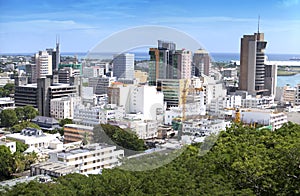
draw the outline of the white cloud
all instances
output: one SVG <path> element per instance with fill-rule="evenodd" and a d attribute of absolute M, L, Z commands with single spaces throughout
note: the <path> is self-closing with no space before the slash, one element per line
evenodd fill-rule
<path fill-rule="evenodd" d="M 280 0 L 282 1 L 278 1 L 280 2 L 278 3 L 280 7 L 285 7 L 285 8 L 293 6 L 298 5 L 300 2 L 299 0 Z"/>
<path fill-rule="evenodd" d="M 152 20 L 152 23 L 172 23 L 197 23 L 202 22 L 200 23 L 208 22 L 206 23 L 217 22 L 250 22 L 257 21 L 257 19 L 249 18 L 238 18 L 221 16 L 205 17 L 178 17 L 174 16 L 176 17 L 163 17 L 155 19 Z"/>
<path fill-rule="evenodd" d="M 48 32 L 73 31 L 76 30 L 92 30 L 97 28 L 84 24 L 76 23 L 75 21 L 71 20 L 60 20 L 62 21 L 56 20 L 27 20 L 29 21 L 24 21 L 0 23 L 0 32 L 2 33 L 29 32 L 39 33 Z"/>

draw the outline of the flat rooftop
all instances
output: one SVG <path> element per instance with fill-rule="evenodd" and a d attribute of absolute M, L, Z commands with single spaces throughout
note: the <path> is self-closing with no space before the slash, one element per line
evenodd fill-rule
<path fill-rule="evenodd" d="M 42 162 L 44 163 L 39 163 L 31 165 L 31 167 L 33 167 L 37 168 L 54 172 L 62 174 L 72 173 L 71 172 L 75 171 L 75 167 L 73 166 L 69 166 L 59 162 Z"/>
<path fill-rule="evenodd" d="M 103 144 L 96 143 L 94 144 L 90 144 L 90 145 L 79 148 L 73 149 L 70 150 L 65 152 L 61 152 L 57 153 L 57 156 L 60 157 L 66 157 L 78 154 L 80 154 L 96 150 L 108 148 L 110 147 L 114 147 L 113 145 Z"/>
<path fill-rule="evenodd" d="M 33 88 L 37 88 L 37 83 L 34 83 L 32 84 L 21 85 L 18 87 L 22 87 Z"/>
<path fill-rule="evenodd" d="M 93 130 L 94 127 L 93 126 L 89 126 L 74 124 L 67 124 L 65 125 L 64 126 L 64 127 L 68 127 L 78 129 L 89 130 Z"/>

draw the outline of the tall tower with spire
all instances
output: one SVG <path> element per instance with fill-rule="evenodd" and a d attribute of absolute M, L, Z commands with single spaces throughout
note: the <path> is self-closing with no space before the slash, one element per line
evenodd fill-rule
<path fill-rule="evenodd" d="M 265 49 L 267 45 L 267 41 L 264 40 L 264 33 L 260 33 L 260 16 L 258 19 L 258 32 L 253 35 L 244 35 L 241 39 L 240 63 L 240 67 L 239 88 L 241 90 L 247 91 L 253 95 L 264 94 L 268 94 L 268 90 L 265 85 Z"/>
<path fill-rule="evenodd" d="M 60 62 L 60 42 L 59 44 L 60 40 L 59 34 L 56 38 L 56 63 L 55 68 L 52 68 L 56 71 L 58 71 L 59 66 Z"/>

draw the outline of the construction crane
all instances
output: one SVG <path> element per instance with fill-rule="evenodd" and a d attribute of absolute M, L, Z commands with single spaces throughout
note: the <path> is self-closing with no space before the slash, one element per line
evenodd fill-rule
<path fill-rule="evenodd" d="M 181 140 L 181 138 L 183 130 L 183 122 L 186 118 L 186 100 L 188 89 L 187 87 L 188 79 L 185 79 L 184 84 L 184 86 L 182 92 L 182 97 L 181 95 L 182 103 L 181 101 L 182 106 L 182 110 L 181 125 L 179 129 L 178 130 L 178 140 Z"/>
<path fill-rule="evenodd" d="M 235 108 L 224 108 L 227 110 L 234 110 L 235 111 L 235 115 L 234 122 L 239 123 L 241 122 L 241 118 L 240 109 L 237 107 L 233 107 Z"/>
<path fill-rule="evenodd" d="M 235 113 L 235 117 L 234 122 L 239 123 L 241 122 L 240 113 L 240 112 L 239 108 L 236 108 Z"/>
<path fill-rule="evenodd" d="M 182 101 L 182 120 L 183 122 L 186 118 L 186 101 L 188 89 L 187 86 L 188 81 L 187 78 L 184 82 L 184 87 L 182 91 L 182 97 L 181 95 Z"/>

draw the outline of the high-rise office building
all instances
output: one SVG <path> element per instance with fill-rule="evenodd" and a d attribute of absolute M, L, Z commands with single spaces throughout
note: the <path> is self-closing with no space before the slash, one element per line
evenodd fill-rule
<path fill-rule="evenodd" d="M 162 79 L 173 78 L 177 77 L 177 70 L 178 72 L 177 66 L 177 62 L 174 66 L 173 63 L 173 59 L 176 49 L 176 44 L 172 42 L 162 41 L 163 40 L 158 40 L 158 47 L 156 48 L 150 48 L 149 51 L 150 58 L 149 67 L 149 85 L 156 85 L 157 78 L 158 79 Z"/>
<path fill-rule="evenodd" d="M 239 88 L 241 90 L 248 91 L 251 95 L 266 94 L 268 91 L 265 85 L 265 79 L 266 75 L 265 68 L 265 50 L 267 43 L 264 39 L 264 33 L 259 33 L 259 31 L 253 35 L 244 35 L 241 39 L 240 65 Z"/>
<path fill-rule="evenodd" d="M 52 75 L 52 55 L 48 55 L 50 54 L 46 51 L 39 51 L 39 52 L 35 54 L 35 58 L 36 70 L 37 78 L 39 78 L 44 77 L 48 75 Z"/>
<path fill-rule="evenodd" d="M 150 59 L 149 64 L 148 81 L 149 85 L 156 85 L 158 79 L 187 79 L 191 78 L 192 67 L 192 52 L 188 50 L 184 49 L 180 50 L 176 50 L 176 44 L 172 42 L 163 41 L 158 39 L 158 48 L 150 48 L 149 51 Z"/>
<path fill-rule="evenodd" d="M 211 60 L 209 55 L 207 51 L 203 49 L 196 50 L 193 56 L 193 63 L 194 73 L 193 75 L 198 77 L 202 75 L 203 74 L 209 76 L 210 68 L 211 64 Z"/>
<path fill-rule="evenodd" d="M 134 78 L 134 54 L 125 53 L 117 56 L 113 59 L 113 76 L 118 78 L 119 79 L 133 80 Z"/>
<path fill-rule="evenodd" d="M 173 71 L 173 78 L 171 75 L 171 78 L 178 79 L 190 79 L 191 77 L 192 56 L 192 52 L 188 50 L 183 49 L 181 50 L 176 50 L 173 60 L 173 67 L 172 65 Z"/>

